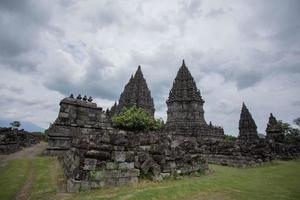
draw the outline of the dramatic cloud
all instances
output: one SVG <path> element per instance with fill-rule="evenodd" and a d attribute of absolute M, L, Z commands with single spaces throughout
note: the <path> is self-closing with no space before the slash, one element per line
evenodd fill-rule
<path fill-rule="evenodd" d="M 71 93 L 92 95 L 100 107 L 109 108 L 119 96 L 130 77 L 140 64 L 155 102 L 156 116 L 166 118 L 166 101 L 174 78 L 184 58 L 206 102 L 204 106 L 206 120 L 224 127 L 226 133 L 237 135 L 237 129 L 241 105 L 244 101 L 254 117 L 260 133 L 264 131 L 269 113 L 273 112 L 276 117 L 290 123 L 294 118 L 299 117 L 300 81 L 300 4 L 298 0 L 238 1 L 185 0 L 153 1 L 132 0 L 128 1 L 78 1 L 74 0 L 30 1 L 5 0 L 0 2 L 0 96 L 0 111 L 4 118 L 31 121 L 45 128 L 57 117 L 59 100 Z"/>

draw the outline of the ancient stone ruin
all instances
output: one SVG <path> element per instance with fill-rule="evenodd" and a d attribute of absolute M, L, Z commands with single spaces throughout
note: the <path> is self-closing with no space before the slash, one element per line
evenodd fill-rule
<path fill-rule="evenodd" d="M 151 96 L 151 93 L 143 76 L 143 74 L 139 65 L 138 68 L 134 76 L 131 77 L 129 81 L 125 86 L 124 90 L 121 94 L 119 100 L 119 104 L 115 103 L 110 112 L 111 112 L 112 116 L 115 113 L 119 113 L 124 107 L 128 107 L 135 106 L 142 108 L 146 111 L 153 116 L 155 111 L 153 99 Z"/>
<path fill-rule="evenodd" d="M 109 130 L 96 132 L 92 134 L 78 136 L 73 139 L 72 148 L 63 156 L 66 175 L 68 179 L 67 185 L 68 191 L 76 191 L 102 187 L 123 185 L 129 183 L 136 183 L 141 176 L 151 176 L 153 180 L 161 180 L 165 177 L 180 174 L 189 174 L 199 172 L 205 172 L 208 168 L 205 158 L 197 154 L 197 150 L 188 145 L 185 140 L 173 138 L 173 137 L 164 133 L 152 132 L 136 134 L 136 133 L 119 130 Z"/>
<path fill-rule="evenodd" d="M 69 149 L 71 145 L 71 141 L 74 135 L 78 134 L 84 134 L 93 133 L 98 130 L 106 129 L 111 129 L 111 125 L 105 113 L 100 106 L 98 108 L 96 103 L 92 102 L 92 97 L 88 98 L 90 99 L 84 98 L 82 99 L 81 95 L 78 95 L 75 99 L 72 94 L 71 96 L 63 99 L 60 103 L 60 109 L 59 114 L 57 118 L 47 131 L 48 135 L 48 142 L 47 153 L 51 155 L 55 155 L 60 154 Z"/>
<path fill-rule="evenodd" d="M 158 181 L 165 177 L 183 174 L 204 173 L 208 168 L 208 162 L 213 163 L 242 167 L 270 161 L 276 158 L 283 159 L 295 158 L 300 156 L 300 145 L 288 145 L 281 142 L 282 131 L 278 129 L 276 119 L 271 115 L 267 129 L 267 139 L 262 139 L 258 137 L 256 124 L 244 102 L 242 107 L 239 124 L 239 137 L 235 140 L 225 140 L 223 128 L 206 123 L 203 108 L 204 101 L 189 70 L 183 61 L 175 79 L 167 101 L 167 121 L 163 129 L 155 132 L 132 132 L 111 128 L 111 116 L 127 106 L 139 106 L 154 116 L 154 106 L 152 97 L 140 67 L 126 86 L 118 101 L 110 110 L 105 112 L 93 102 L 91 98 L 79 95 L 75 99 L 73 95 L 60 101 L 60 109 L 58 117 L 48 131 L 49 144 L 47 149 L 48 153 L 54 155 L 61 154 L 67 180 L 68 191 L 76 191 L 102 187 L 115 186 L 131 183 L 136 183 L 140 177 L 146 176 Z"/>
<path fill-rule="evenodd" d="M 239 139 L 244 140 L 257 140 L 258 138 L 257 127 L 254 120 L 253 119 L 251 114 L 245 104 L 243 103 L 240 117 L 239 124 Z"/>
<path fill-rule="evenodd" d="M 269 121 L 267 125 L 266 132 L 268 141 L 269 140 L 273 140 L 273 141 L 281 143 L 284 142 L 284 137 L 285 137 L 281 126 L 278 123 L 276 119 L 273 115 L 274 114 L 270 113 Z"/>
<path fill-rule="evenodd" d="M 23 147 L 27 147 L 37 143 L 43 138 L 40 137 L 36 134 L 28 132 L 23 129 L 20 130 L 9 127 L 7 128 L 4 127 L 0 128 L 0 154 L 9 154 L 15 152 L 19 150 Z"/>
<path fill-rule="evenodd" d="M 203 107 L 204 101 L 200 93 L 200 91 L 197 87 L 195 82 L 184 61 L 181 66 L 173 83 L 172 89 L 170 91 L 168 100 L 166 101 L 168 109 L 167 111 L 167 115 L 166 130 L 175 134 L 180 134 L 205 137 L 212 138 L 224 138 L 224 132 L 222 128 L 214 126 L 210 123 L 208 126 L 204 117 L 204 111 Z"/>

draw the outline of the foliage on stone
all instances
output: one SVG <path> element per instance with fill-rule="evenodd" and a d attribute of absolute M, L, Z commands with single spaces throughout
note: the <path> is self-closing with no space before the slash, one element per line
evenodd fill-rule
<path fill-rule="evenodd" d="M 21 125 L 22 124 L 18 121 L 14 121 L 10 123 L 11 127 L 14 129 L 18 129 Z"/>
<path fill-rule="evenodd" d="M 231 135 L 227 135 L 225 134 L 224 140 L 230 141 L 234 141 L 238 138 L 236 137 Z"/>
<path fill-rule="evenodd" d="M 125 130 L 138 132 L 141 131 L 153 131 L 158 130 L 162 128 L 164 123 L 162 119 L 156 119 L 153 117 L 147 112 L 141 108 L 139 108 L 135 106 L 131 107 L 124 107 L 121 112 L 122 113 L 116 114 L 112 117 L 112 119 L 113 127 L 123 129 Z"/>

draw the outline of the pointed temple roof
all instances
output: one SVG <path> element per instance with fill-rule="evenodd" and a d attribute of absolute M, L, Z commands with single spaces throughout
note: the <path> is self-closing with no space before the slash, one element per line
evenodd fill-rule
<path fill-rule="evenodd" d="M 266 130 L 267 138 L 267 139 L 271 139 L 277 142 L 283 142 L 285 137 L 283 128 L 282 127 L 275 117 L 274 117 L 272 113 L 270 113 L 270 115 Z"/>
<path fill-rule="evenodd" d="M 176 101 L 197 101 L 202 103 L 203 105 L 204 101 L 201 95 L 199 90 L 198 90 L 195 82 L 190 72 L 185 64 L 184 60 L 183 60 L 182 64 L 173 83 L 172 89 L 170 90 L 169 97 L 167 101 L 167 103 L 168 103 Z"/>
<path fill-rule="evenodd" d="M 141 68 L 141 66 L 138 66 L 138 68 L 134 76 L 131 76 L 130 80 L 129 81 L 125 86 L 124 90 L 120 96 L 118 108 L 119 112 L 123 107 L 128 106 L 133 106 L 135 105 L 144 109 L 150 113 L 150 114 L 154 115 L 154 111 L 155 111 L 154 107 L 153 98 L 151 97 L 151 93 L 144 78 Z"/>
<path fill-rule="evenodd" d="M 258 136 L 257 127 L 253 118 L 252 117 L 252 116 L 245 104 L 243 103 L 240 117 L 239 124 L 239 139 L 241 139 L 247 141 L 254 141 L 258 139 L 259 138 Z"/>
<path fill-rule="evenodd" d="M 255 129 L 256 131 L 257 127 L 254 120 L 253 119 L 251 114 L 248 109 L 244 103 L 244 101 L 242 107 L 242 108 L 240 116 L 239 124 L 239 128 L 248 128 Z"/>
<path fill-rule="evenodd" d="M 270 115 L 268 123 L 269 126 L 273 126 L 277 125 L 277 120 L 273 115 L 271 112 Z"/>

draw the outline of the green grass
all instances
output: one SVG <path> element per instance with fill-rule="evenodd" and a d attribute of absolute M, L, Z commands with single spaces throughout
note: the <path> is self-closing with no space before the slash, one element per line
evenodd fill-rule
<path fill-rule="evenodd" d="M 63 172 L 61 167 L 56 157 L 36 157 L 33 161 L 34 179 L 30 195 L 30 199 L 34 200 L 37 199 L 51 199 L 55 198 L 57 192 L 58 192 L 60 184 L 63 182 Z"/>
<path fill-rule="evenodd" d="M 3 166 L 4 165 L 1 165 L 0 170 L 0 199 L 2 200 L 6 200 L 13 199 L 22 186 L 26 179 L 29 171 L 29 160 L 25 159 L 15 159 L 17 160 L 10 161 Z"/>
<path fill-rule="evenodd" d="M 240 200 L 253 199 L 300 199 L 300 161 L 289 161 L 287 162 L 279 161 L 275 163 L 253 168 L 248 168 L 244 169 L 212 165 L 210 166 L 214 173 L 208 176 L 194 177 L 183 177 L 179 180 L 169 180 L 159 183 L 147 182 L 143 182 L 136 185 L 111 189 L 95 190 L 91 192 L 79 193 L 71 198 L 78 200 L 83 199 L 87 200 L 91 199 L 95 200 L 114 199 L 128 199 L 132 200 L 145 199 L 236 199 Z"/>
<path fill-rule="evenodd" d="M 200 199 L 223 199 L 227 200 L 232 199 L 242 200 L 263 199 L 281 199 L 285 200 L 300 199 L 300 161 L 278 161 L 258 167 L 242 169 L 215 165 L 209 165 L 213 172 L 209 175 L 205 175 L 198 177 L 181 177 L 177 180 L 171 179 L 160 182 L 152 182 L 144 180 L 134 185 L 120 187 L 116 188 L 100 189 L 68 195 L 58 192 L 63 179 L 62 169 L 55 157 L 38 157 L 31 160 L 34 171 L 34 179 L 32 187 L 30 191 L 30 199 L 49 199 L 102 200 L 122 200 L 159 199 L 168 200 L 185 199 L 189 200 Z M 0 199 L 12 199 L 23 184 L 28 173 L 29 159 L 19 159 L 8 162 L 8 164 L 0 168 Z"/>
<path fill-rule="evenodd" d="M 33 200 L 38 199 L 54 199 L 54 198 L 63 179 L 63 172 L 61 167 L 56 157 L 37 157 L 30 159 L 18 159 L 10 161 L 4 166 L 0 167 L 0 200 L 10 200 L 14 198 L 25 182 L 29 174 L 29 170 L 30 162 L 33 169 L 33 181 L 32 186 L 29 197 Z"/>

